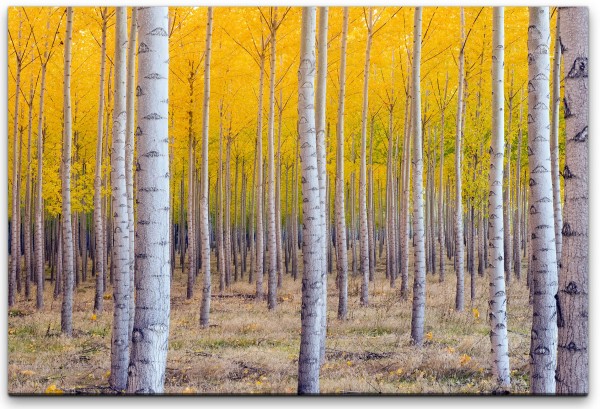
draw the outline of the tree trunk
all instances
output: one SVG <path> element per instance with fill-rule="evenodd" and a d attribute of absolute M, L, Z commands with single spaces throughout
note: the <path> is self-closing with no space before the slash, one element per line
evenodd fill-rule
<path fill-rule="evenodd" d="M 30 287 L 32 276 L 32 257 L 31 216 L 31 193 L 32 189 L 31 182 L 31 143 L 32 135 L 33 113 L 33 102 L 35 94 L 35 89 L 33 83 L 33 71 L 30 78 L 30 96 L 28 104 L 29 105 L 28 126 L 27 155 L 26 185 L 25 208 L 24 233 L 25 270 L 25 295 L 27 300 L 29 300 L 31 291 Z M 32 63 L 34 57 L 32 52 Z"/>
<path fill-rule="evenodd" d="M 560 11 L 556 19 L 556 28 L 552 83 L 552 109 L 550 142 L 551 158 L 551 169 L 553 192 L 554 216 L 556 259 L 558 264 L 558 268 L 560 268 L 562 248 L 562 212 L 560 188 L 559 167 L 559 130 L 560 94 L 560 62 L 561 58 L 560 31 Z"/>
<path fill-rule="evenodd" d="M 400 255 L 399 259 L 400 263 L 401 282 L 400 295 L 401 300 L 408 300 L 408 280 L 409 258 L 409 212 L 411 155 L 411 124 L 414 123 L 412 117 L 408 115 L 410 104 L 410 91 L 406 93 L 405 108 L 405 122 L 402 165 L 401 169 L 402 177 L 402 198 L 400 224 Z M 410 80 L 407 80 L 407 89 L 409 89 Z"/>
<path fill-rule="evenodd" d="M 326 119 L 326 83 L 328 69 L 327 60 L 328 40 L 327 36 L 328 30 L 328 7 L 319 7 L 318 53 L 317 68 L 317 78 L 315 102 L 315 119 L 317 166 L 317 173 L 319 189 L 319 208 L 321 209 L 320 218 L 323 239 L 321 242 L 321 258 L 322 264 L 320 277 L 322 282 L 321 317 L 320 363 L 323 364 L 325 357 L 325 346 L 327 327 L 327 247 L 328 242 L 327 237 L 327 222 L 326 211 L 327 207 L 326 192 L 327 194 L 326 185 L 327 176 L 326 165 L 326 150 L 325 143 L 326 135 L 325 131 Z"/>
<path fill-rule="evenodd" d="M 129 330 L 128 330 L 130 342 L 133 329 L 135 309 L 135 246 L 134 215 L 134 179 L 133 166 L 135 146 L 134 129 L 134 116 L 135 110 L 134 106 L 135 74 L 135 58 L 137 27 L 137 8 L 133 7 L 132 10 L 128 45 L 127 66 L 126 99 L 127 116 L 126 123 L 125 156 L 125 169 L 126 183 L 129 239 Z"/>
<path fill-rule="evenodd" d="M 463 223 L 462 200 L 462 137 L 463 131 L 462 127 L 463 123 L 462 117 L 463 111 L 464 75 L 464 50 L 466 42 L 464 32 L 464 8 L 461 6 L 461 47 L 459 55 L 459 68 L 458 101 L 456 120 L 455 161 L 456 188 L 455 205 L 455 218 L 454 222 L 455 228 L 455 244 L 456 248 L 455 253 L 456 273 L 457 281 L 455 307 L 456 311 L 463 311 L 464 307 L 464 246 Z"/>
<path fill-rule="evenodd" d="M 565 194 L 564 221 L 562 232 L 564 239 L 562 264 L 559 278 L 558 307 L 558 363 L 556 372 L 557 394 L 589 394 L 589 376 L 588 301 L 589 287 L 588 283 L 589 265 L 589 165 L 588 159 L 589 83 L 588 76 L 589 36 L 589 24 L 588 9 L 584 7 L 560 7 L 559 12 L 560 20 L 560 43 L 564 48 L 565 86 L 566 162 L 563 174 L 565 181 Z"/>
<path fill-rule="evenodd" d="M 490 337 L 492 357 L 492 370 L 497 387 L 505 389 L 510 388 L 510 375 L 507 325 L 507 306 L 503 259 L 505 247 L 502 231 L 505 225 L 503 219 L 503 178 L 504 146 L 504 7 L 493 7 L 492 80 L 492 138 L 490 151 L 489 196 L 488 202 L 489 222 L 489 247 L 491 254 L 489 265 L 489 301 Z"/>
<path fill-rule="evenodd" d="M 531 252 L 534 291 L 533 296 L 533 315 L 531 337 L 531 393 L 536 394 L 555 394 L 555 376 L 557 337 L 557 327 L 556 318 L 557 272 L 554 224 L 550 151 L 549 85 L 550 61 L 548 52 L 550 37 L 549 19 L 549 7 L 529 7 L 528 49 L 529 53 L 528 113 L 528 141 L 530 182 L 529 197 Z"/>
<path fill-rule="evenodd" d="M 71 172 L 71 153 L 72 133 L 71 110 L 71 96 L 70 92 L 71 70 L 72 27 L 73 11 L 72 7 L 67 7 L 66 33 L 65 33 L 63 101 L 64 119 L 62 162 L 62 212 L 62 234 L 63 246 L 61 254 L 63 258 L 62 274 L 63 278 L 63 297 L 61 311 L 61 332 L 68 337 L 72 337 L 73 327 L 72 323 L 73 307 L 73 285 L 74 277 L 73 254 L 73 237 L 71 215 L 71 194 L 70 190 Z"/>
<path fill-rule="evenodd" d="M 446 78 L 443 103 L 441 111 L 441 122 L 440 126 L 441 130 L 440 137 L 440 150 L 439 183 L 438 214 L 438 240 L 440 245 L 439 260 L 439 266 L 440 270 L 439 281 L 440 283 L 445 281 L 445 230 L 443 213 L 444 215 L 444 180 L 443 182 L 444 172 L 445 142 L 444 137 L 445 109 L 447 105 L 448 73 L 446 71 Z"/>
<path fill-rule="evenodd" d="M 217 217 L 215 230 L 217 250 L 217 268 L 219 272 L 219 293 L 223 292 L 225 288 L 225 265 L 224 242 L 223 219 L 224 208 L 223 201 L 223 162 L 222 158 L 223 132 L 223 100 L 221 100 L 220 107 L 219 141 L 218 167 L 217 186 L 216 199 L 217 203 L 216 207 Z"/>
<path fill-rule="evenodd" d="M 521 179 L 522 134 L 522 121 L 523 103 L 520 104 L 517 156 L 515 175 L 516 195 L 515 201 L 516 205 L 516 212 L 514 222 L 514 238 L 513 242 L 514 250 L 514 265 L 513 263 L 515 278 L 519 281 L 521 277 L 521 253 L 522 231 L 521 226 L 522 220 L 521 209 L 523 208 L 522 203 L 522 197 L 527 196 L 522 194 L 523 190 Z M 519 100 L 523 102 L 522 91 Z"/>
<path fill-rule="evenodd" d="M 204 80 L 203 112 L 202 129 L 202 157 L 201 180 L 200 215 L 201 246 L 203 274 L 203 290 L 200 315 L 200 326 L 206 329 L 209 325 L 210 304 L 211 298 L 210 250 L 209 209 L 208 194 L 209 190 L 208 169 L 208 144 L 209 122 L 210 80 L 211 45 L 212 35 L 213 13 L 213 7 L 208 7 L 207 16 L 205 55 Z"/>
<path fill-rule="evenodd" d="M 271 47 L 270 60 L 270 78 L 269 101 L 268 127 L 267 178 L 267 253 L 268 291 L 267 303 L 269 310 L 275 309 L 277 305 L 277 251 L 276 228 L 275 195 L 274 133 L 275 121 L 275 102 L 276 42 L 277 18 L 277 7 L 274 7 L 273 12 L 272 19 L 270 23 L 270 43 Z"/>
<path fill-rule="evenodd" d="M 323 234 L 320 203 L 316 145 L 314 96 L 315 54 L 316 7 L 303 7 L 300 60 L 298 74 L 299 91 L 298 96 L 298 126 L 302 173 L 303 221 L 303 262 L 301 328 L 301 335 L 298 365 L 298 394 L 319 394 L 321 321 L 322 281 L 322 248 Z"/>
<path fill-rule="evenodd" d="M 168 154 L 169 149 L 168 138 L 168 102 L 169 50 L 167 33 L 168 27 L 168 7 L 145 7 L 138 9 L 139 39 L 138 64 L 138 93 L 137 122 L 141 136 L 138 140 L 137 195 L 136 250 L 136 299 L 134 325 L 131 347 L 131 359 L 128 372 L 127 392 L 131 394 L 160 394 L 164 392 L 164 386 L 168 345 L 170 306 L 169 199 L 170 183 Z"/>
<path fill-rule="evenodd" d="M 369 6 L 369 15 L 367 25 L 368 29 L 365 61 L 363 91 L 363 99 L 361 129 L 361 152 L 360 165 L 359 188 L 359 213 L 360 235 L 360 269 L 363 278 L 362 282 L 360 299 L 361 305 L 366 306 L 369 304 L 369 244 L 368 230 L 367 209 L 367 195 L 366 188 L 367 184 L 366 175 L 366 143 L 369 81 L 370 54 L 373 34 L 372 30 L 373 26 L 373 9 Z"/>
<path fill-rule="evenodd" d="M 263 277 L 264 245 L 263 204 L 263 169 L 262 146 L 263 89 L 264 79 L 265 50 L 263 45 L 262 53 L 260 56 L 260 70 L 258 110 L 257 138 L 256 157 L 256 248 L 255 263 L 256 285 L 256 301 L 263 301 Z"/>
<path fill-rule="evenodd" d="M 126 69 L 127 19 L 127 7 L 118 7 L 116 11 L 115 40 L 115 76 L 113 126 L 111 160 L 111 187 L 112 223 L 114 244 L 112 248 L 111 258 L 115 268 L 113 295 L 114 304 L 111 349 L 111 373 L 109 381 L 112 388 L 119 391 L 126 389 L 129 358 L 129 301 L 130 297 L 129 220 L 127 209 L 127 199 L 125 159 L 126 153 L 126 124 L 127 120 L 126 103 L 126 87 L 127 73 Z"/>
<path fill-rule="evenodd" d="M 18 283 L 17 274 L 17 267 L 20 262 L 20 255 L 17 250 L 20 239 L 18 236 L 18 225 L 20 222 L 18 216 L 20 196 L 18 188 L 20 168 L 18 141 L 19 115 L 20 82 L 22 67 L 22 60 L 24 52 L 20 50 L 15 50 L 16 60 L 17 60 L 16 77 L 15 105 L 13 119 L 13 163 L 12 186 L 11 239 L 11 258 L 9 284 L 8 299 L 9 308 L 16 303 L 16 292 Z M 19 10 L 19 20 L 18 45 L 21 46 L 21 31 L 22 25 L 21 14 Z"/>
<path fill-rule="evenodd" d="M 343 320 L 347 319 L 348 285 L 348 261 L 346 237 L 346 228 L 344 194 L 345 187 L 344 174 L 344 112 L 346 77 L 346 54 L 348 27 L 349 12 L 348 7 L 343 7 L 343 18 L 340 61 L 340 76 L 338 110 L 336 131 L 337 135 L 336 174 L 335 215 L 335 224 L 337 263 L 339 296 L 338 309 L 338 319 Z"/>
<path fill-rule="evenodd" d="M 189 100 L 188 123 L 188 160 L 189 162 L 188 181 L 187 216 L 188 226 L 188 266 L 187 289 L 186 297 L 190 300 L 193 296 L 193 289 L 196 272 L 196 256 L 197 244 L 195 239 L 197 230 L 195 224 L 195 199 L 194 201 L 196 191 L 195 186 L 196 169 L 195 150 L 196 141 L 193 129 L 194 86 L 195 76 L 196 70 L 192 62 L 190 68 L 190 74 L 188 79 L 189 85 Z"/>
<path fill-rule="evenodd" d="M 413 184 L 413 224 L 415 245 L 414 252 L 414 276 L 411 333 L 411 341 L 414 345 L 422 346 L 423 340 L 425 313 L 425 293 L 426 289 L 425 264 L 425 241 L 423 190 L 423 168 L 422 145 L 421 112 L 420 76 L 421 54 L 422 8 L 416 6 L 414 16 L 412 91 L 413 102 L 412 107 L 412 117 L 414 122 L 413 131 Z"/>
<path fill-rule="evenodd" d="M 44 300 L 43 296 L 45 272 L 44 255 L 44 230 L 43 215 L 44 211 L 43 194 L 43 131 L 44 109 L 45 84 L 46 80 L 46 71 L 48 60 L 48 45 L 46 39 L 44 57 L 41 68 L 41 81 L 38 120 L 37 151 L 37 171 L 35 205 L 35 238 L 34 242 L 35 268 L 37 286 L 36 293 L 36 308 L 40 311 L 44 306 Z M 50 23 L 48 19 L 47 26 L 47 31 Z"/>

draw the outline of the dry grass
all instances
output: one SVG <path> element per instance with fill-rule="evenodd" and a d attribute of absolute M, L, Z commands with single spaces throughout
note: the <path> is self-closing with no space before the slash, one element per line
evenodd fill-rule
<path fill-rule="evenodd" d="M 491 369 L 487 299 L 488 280 L 477 276 L 477 296 L 472 306 L 469 299 L 470 278 L 465 278 L 467 291 L 465 312 L 454 312 L 455 277 L 449 264 L 444 283 L 438 283 L 438 276 L 427 275 L 426 340 L 421 349 L 410 345 L 411 301 L 400 301 L 397 290 L 389 288 L 382 261 L 378 265 L 375 282 L 370 285 L 371 305 L 366 308 L 359 306 L 360 277 L 349 278 L 349 319 L 343 322 L 337 320 L 337 294 L 332 275 L 329 280 L 327 359 L 321 370 L 321 392 L 329 394 L 355 393 L 382 394 L 487 394 L 495 392 Z M 275 311 L 268 311 L 265 303 L 257 303 L 253 298 L 254 287 L 245 280 L 236 282 L 223 295 L 213 294 L 210 329 L 200 329 L 198 324 L 201 289 L 198 281 L 191 301 L 185 298 L 185 279 L 178 267 L 172 287 L 172 310 L 165 393 L 236 394 L 291 394 L 296 393 L 300 327 L 301 281 L 294 282 L 289 275 L 285 275 L 283 288 L 279 291 L 279 305 Z M 8 359 L 8 391 L 13 394 L 43 394 L 51 384 L 67 393 L 111 393 L 108 384 L 110 365 L 110 339 L 112 315 L 112 300 L 105 301 L 105 313 L 93 318 L 94 283 L 90 280 L 76 289 L 74 311 L 74 337 L 69 339 L 60 335 L 60 300 L 53 300 L 50 285 L 46 289 L 46 306 L 43 311 L 35 312 L 35 301 L 20 300 L 9 312 Z M 513 373 L 512 393 L 527 393 L 530 314 L 527 289 L 524 282 L 513 281 L 509 289 L 509 334 L 510 362 Z M 214 276 L 213 289 L 218 288 L 218 277 Z"/>

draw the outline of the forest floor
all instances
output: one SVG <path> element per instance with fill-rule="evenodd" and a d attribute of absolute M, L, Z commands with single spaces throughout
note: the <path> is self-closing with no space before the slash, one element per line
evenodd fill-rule
<path fill-rule="evenodd" d="M 470 277 L 465 277 L 465 311 L 454 311 L 456 279 L 450 263 L 447 268 L 445 282 L 439 284 L 439 275 L 427 275 L 425 331 L 427 340 L 421 349 L 410 345 L 411 305 L 412 291 L 407 301 L 401 301 L 398 294 L 400 279 L 393 290 L 385 278 L 385 265 L 383 261 L 377 263 L 375 279 L 370 286 L 370 306 L 361 308 L 359 301 L 360 276 L 349 275 L 348 320 L 337 320 L 338 297 L 333 274 L 328 277 L 328 327 L 326 361 L 322 367 L 320 382 L 322 394 L 489 394 L 495 392 L 491 364 L 487 299 L 489 290 L 488 278 L 476 276 L 476 299 L 470 302 Z M 169 394 L 296 394 L 300 337 L 301 271 L 297 282 L 285 274 L 276 310 L 268 311 L 265 301 L 258 304 L 254 299 L 255 286 L 245 279 L 234 283 L 222 294 L 218 295 L 218 275 L 213 276 L 213 292 L 210 327 L 202 330 L 198 324 L 202 280 L 197 280 L 193 299 L 186 300 L 186 279 L 178 265 L 172 287 L 171 321 L 165 390 Z M 8 391 L 12 394 L 36 394 L 55 391 L 87 394 L 112 393 L 108 386 L 112 316 L 111 290 L 105 294 L 105 311 L 96 317 L 93 313 L 94 279 L 89 279 L 75 290 L 74 317 L 74 337 L 69 339 L 60 335 L 60 299 L 53 300 L 51 284 L 45 287 L 45 309 L 36 312 L 34 296 L 29 302 L 19 295 L 17 304 L 8 311 Z M 528 373 L 529 337 L 531 316 L 524 276 L 520 281 L 513 280 L 508 289 L 508 328 L 512 384 L 511 393 L 528 393 Z"/>

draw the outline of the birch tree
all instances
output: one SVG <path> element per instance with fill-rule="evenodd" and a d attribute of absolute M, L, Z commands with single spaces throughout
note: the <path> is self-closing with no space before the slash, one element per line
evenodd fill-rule
<path fill-rule="evenodd" d="M 208 328 L 209 322 L 211 291 L 210 259 L 209 205 L 208 198 L 209 187 L 208 172 L 208 143 L 209 121 L 210 87 L 210 69 L 213 14 L 213 8 L 208 6 L 205 48 L 204 84 L 203 107 L 202 132 L 202 157 L 201 180 L 200 211 L 201 248 L 203 276 L 203 289 L 200 314 L 200 325 Z"/>
<path fill-rule="evenodd" d="M 344 176 L 344 117 L 346 74 L 346 52 L 347 44 L 349 12 L 348 7 L 343 7 L 343 15 L 342 32 L 340 58 L 340 76 L 338 108 L 336 131 L 337 135 L 336 154 L 336 177 L 335 210 L 337 266 L 338 285 L 339 291 L 338 314 L 338 319 L 343 320 L 347 319 L 348 275 L 348 260 L 346 236 L 345 203 L 345 198 L 344 189 L 345 185 Z"/>
<path fill-rule="evenodd" d="M 298 366 L 298 394 L 319 394 L 321 316 L 322 281 L 321 277 L 322 261 L 321 243 L 323 239 L 323 231 L 320 223 L 321 211 L 320 206 L 315 123 L 314 93 L 315 64 L 316 7 L 303 7 L 302 12 L 302 20 L 300 62 L 298 73 L 298 125 L 302 178 L 303 238 L 302 242 L 303 262 L 301 324 L 300 347 Z"/>
<path fill-rule="evenodd" d="M 63 115 L 64 121 L 61 172 L 62 185 L 61 189 L 62 203 L 61 213 L 62 217 L 62 253 L 58 257 L 62 257 L 63 295 L 61 310 L 61 332 L 68 337 L 72 337 L 73 327 L 72 321 L 73 309 L 73 291 L 74 281 L 73 252 L 73 237 L 71 215 L 71 193 L 70 189 L 71 175 L 71 155 L 72 133 L 70 84 L 71 80 L 71 57 L 73 14 L 73 7 L 67 7 L 66 29 L 64 43 L 64 67 L 63 90 Z"/>
<path fill-rule="evenodd" d="M 319 7 L 319 21 L 318 40 L 317 83 L 315 109 L 316 142 L 319 189 L 319 206 L 321 210 L 322 245 L 321 253 L 322 267 L 321 275 L 322 287 L 321 335 L 320 350 L 320 361 L 323 362 L 325 358 L 325 345 L 327 329 L 327 249 L 328 239 L 326 217 L 327 202 L 326 193 L 326 181 L 327 177 L 326 166 L 325 132 L 326 120 L 326 94 L 327 64 L 327 53 L 328 43 L 327 39 L 328 27 L 328 7 Z"/>
<path fill-rule="evenodd" d="M 464 32 L 464 9 L 462 6 L 460 10 L 461 26 L 461 48 L 459 54 L 459 65 L 458 100 L 456 119 L 455 158 L 455 172 L 456 178 L 455 185 L 455 213 L 454 218 L 455 240 L 455 260 L 457 283 L 456 289 L 455 308 L 458 311 L 463 311 L 464 307 L 464 245 L 463 222 L 462 199 L 462 140 L 464 84 L 465 71 L 464 64 L 464 51 L 466 43 Z"/>
<path fill-rule="evenodd" d="M 589 50 L 589 13 L 587 7 L 560 7 L 559 11 L 560 21 L 560 42 L 563 48 L 564 62 L 565 93 L 566 155 L 564 171 L 565 191 L 564 223 L 562 228 L 564 256 L 561 260 L 561 267 L 558 284 L 558 363 L 556 373 L 557 394 L 587 394 L 589 390 L 589 341 L 588 337 L 589 253 L 589 150 L 588 146 L 589 96 L 588 62 Z"/>
<path fill-rule="evenodd" d="M 169 173 L 168 114 L 169 78 L 168 7 L 139 7 L 137 15 L 139 30 L 137 106 L 138 141 L 137 148 L 137 183 L 136 258 L 136 297 L 134 326 L 131 341 L 131 358 L 128 371 L 127 392 L 131 394 L 159 394 L 164 392 L 164 386 L 168 345 L 170 309 L 170 262 L 169 209 L 170 178 Z"/>
<path fill-rule="evenodd" d="M 367 213 L 367 199 L 366 188 L 367 184 L 366 171 L 366 145 L 367 123 L 368 103 L 369 81 L 370 55 L 373 33 L 373 8 L 369 7 L 368 18 L 365 16 L 367 27 L 367 42 L 366 46 L 363 88 L 363 98 L 361 128 L 361 152 L 359 182 L 359 207 L 360 243 L 360 270 L 362 274 L 361 299 L 361 305 L 365 306 L 369 304 L 369 296 L 368 292 L 369 278 L 369 243 Z"/>
<path fill-rule="evenodd" d="M 273 7 L 272 18 L 269 24 L 270 28 L 270 44 L 271 48 L 270 63 L 270 77 L 269 100 L 267 155 L 267 176 L 268 180 L 267 187 L 267 261 L 268 283 L 268 309 L 275 309 L 277 305 L 277 242 L 276 238 L 275 185 L 274 144 L 275 104 L 275 84 L 276 80 L 275 76 L 276 66 L 276 34 L 278 26 L 277 17 L 277 7 Z"/>
<path fill-rule="evenodd" d="M 106 55 L 106 37 L 108 17 L 108 10 L 105 6 L 101 11 L 102 23 L 101 48 L 100 70 L 99 93 L 98 108 L 97 131 L 96 157 L 94 184 L 94 209 L 93 213 L 94 223 L 94 235 L 96 252 L 95 257 L 96 287 L 94 302 L 94 312 L 101 313 L 103 309 L 104 275 L 104 243 L 103 238 L 104 234 L 103 229 L 102 184 L 103 136 L 104 94 L 104 90 Z"/>
<path fill-rule="evenodd" d="M 533 277 L 533 315 L 531 335 L 530 365 L 531 369 L 531 393 L 536 394 L 555 394 L 555 377 L 557 338 L 556 308 L 557 282 L 557 270 L 554 225 L 552 186 L 550 154 L 550 120 L 549 116 L 550 100 L 549 78 L 550 72 L 549 44 L 550 42 L 549 7 L 529 7 L 528 47 L 529 72 L 528 93 L 528 119 L 529 187 L 529 203 L 531 258 Z"/>
<path fill-rule="evenodd" d="M 559 39 L 560 37 L 560 13 L 557 12 L 556 22 L 552 82 L 552 103 L 550 147 L 551 153 L 551 169 L 553 193 L 555 240 L 557 265 L 560 269 L 562 245 L 562 212 L 560 188 L 559 169 L 559 129 L 560 93 L 561 47 Z"/>
<path fill-rule="evenodd" d="M 414 275 L 411 332 L 411 342 L 418 346 L 422 346 L 423 340 L 425 313 L 425 297 L 426 283 L 425 272 L 425 237 L 423 191 L 423 165 L 421 117 L 420 71 L 421 57 L 422 7 L 416 7 L 414 15 L 413 57 L 412 78 L 412 94 L 413 98 L 412 109 L 412 116 L 415 125 L 412 130 L 413 142 L 413 231 L 415 244 L 414 249 Z"/>
<path fill-rule="evenodd" d="M 503 209 L 503 178 L 504 146 L 504 7 L 493 7 L 492 75 L 492 138 L 490 152 L 489 195 L 488 199 L 489 247 L 490 254 L 489 263 L 489 275 L 490 279 L 489 294 L 489 321 L 491 326 L 490 335 L 492 358 L 492 371 L 498 387 L 503 388 L 510 388 L 510 373 L 508 349 L 507 318 L 507 306 L 503 258 L 504 260 Z"/>
<path fill-rule="evenodd" d="M 127 113 L 126 100 L 126 88 L 127 74 L 126 65 L 127 43 L 127 7 L 118 7 L 116 11 L 115 38 L 115 48 L 114 103 L 111 160 L 111 197 L 113 243 L 111 257 L 111 261 L 115 269 L 113 293 L 114 304 L 111 349 L 111 371 L 109 382 L 112 388 L 120 391 L 126 388 L 129 357 L 129 302 L 130 296 L 129 221 L 127 209 L 127 196 L 125 168 L 125 148 Z"/>

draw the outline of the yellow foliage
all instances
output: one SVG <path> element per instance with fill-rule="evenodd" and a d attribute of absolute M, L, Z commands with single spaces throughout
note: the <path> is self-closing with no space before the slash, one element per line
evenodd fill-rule
<path fill-rule="evenodd" d="M 64 394 L 64 391 L 56 386 L 55 384 L 52 384 L 48 386 L 45 391 L 45 394 L 54 395 L 59 395 Z"/>
<path fill-rule="evenodd" d="M 94 314 L 92 314 L 90 319 L 92 320 L 90 321 L 95 321 L 97 320 L 97 316 L 94 312 Z"/>
<path fill-rule="evenodd" d="M 472 311 L 473 315 L 475 319 L 479 319 L 480 315 L 479 310 L 477 308 L 473 308 Z"/>
<path fill-rule="evenodd" d="M 426 339 L 430 341 L 433 339 L 433 335 L 432 332 L 428 332 L 426 335 Z"/>

